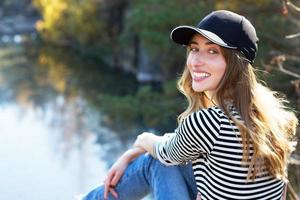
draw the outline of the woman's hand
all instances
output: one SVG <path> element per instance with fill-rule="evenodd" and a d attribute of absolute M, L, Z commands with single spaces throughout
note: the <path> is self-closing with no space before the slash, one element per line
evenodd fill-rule
<path fill-rule="evenodd" d="M 114 188 L 117 184 L 122 176 L 123 176 L 124 172 L 131 161 L 141 154 L 145 152 L 145 150 L 141 148 L 136 147 L 134 148 L 129 150 L 124 153 L 113 165 L 108 172 L 107 176 L 104 183 L 104 199 L 106 199 L 108 198 L 108 194 L 111 193 L 117 200 L 118 196 L 118 195 Z"/>
<path fill-rule="evenodd" d="M 115 187 L 122 176 L 130 161 L 124 156 L 122 156 L 115 162 L 108 172 L 107 176 L 104 183 L 104 199 L 107 199 L 108 197 L 109 191 L 117 200 L 118 196 L 118 195 L 114 188 Z"/>

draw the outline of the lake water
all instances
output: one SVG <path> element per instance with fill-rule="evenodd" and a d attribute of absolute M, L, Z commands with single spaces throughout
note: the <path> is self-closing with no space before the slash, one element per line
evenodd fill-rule
<path fill-rule="evenodd" d="M 103 181 L 107 170 L 120 153 L 130 145 L 138 130 L 131 127 L 122 131 L 115 126 L 109 126 L 110 118 L 102 114 L 97 96 L 101 93 L 127 93 L 134 90 L 135 80 L 130 75 L 115 73 L 96 64 L 89 60 L 84 60 L 75 56 L 54 48 L 45 48 L 28 44 L 5 43 L 0 46 L 0 122 L 1 126 L 0 139 L 0 175 L 2 182 L 0 187 L 1 199 L 22 200 L 68 200 L 74 199 L 76 195 L 87 192 Z"/>
<path fill-rule="evenodd" d="M 33 199 L 42 199 L 46 200 L 61 199 L 72 199 L 77 194 L 87 191 L 103 180 L 106 169 L 106 162 L 101 159 L 101 154 L 104 152 L 100 145 L 95 144 L 95 136 L 91 133 L 87 133 L 84 140 L 74 136 L 61 135 L 61 130 L 51 127 L 47 122 L 47 118 L 42 119 L 33 109 L 23 109 L 16 105 L 7 105 L 0 108 L 1 135 L 0 146 L 0 157 L 1 161 L 0 168 L 1 179 L 4 181 L 0 188 L 2 199 L 26 200 Z"/>

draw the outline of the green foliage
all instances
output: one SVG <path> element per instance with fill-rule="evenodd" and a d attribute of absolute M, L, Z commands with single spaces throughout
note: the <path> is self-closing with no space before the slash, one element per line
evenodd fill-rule
<path fill-rule="evenodd" d="M 133 2 L 130 10 L 128 19 L 129 25 L 134 32 L 138 34 L 148 48 L 152 49 L 152 52 L 162 51 L 166 50 L 170 47 L 170 43 L 168 39 L 170 30 L 177 24 L 189 24 L 194 25 L 207 10 L 209 10 L 208 5 L 205 6 L 205 2 L 201 1 L 185 0 L 162 1 L 156 0 L 146 0 L 144 1 L 137 1 Z"/>
<path fill-rule="evenodd" d="M 256 10 L 263 7 L 270 7 L 270 4 L 274 3 L 274 0 L 254 0 L 256 1 L 250 0 L 242 0 L 244 1 L 236 0 L 215 0 L 215 9 L 227 9 L 235 11 L 247 10 L 255 8 Z"/>
<path fill-rule="evenodd" d="M 34 5 L 39 9 L 42 15 L 43 19 L 37 23 L 37 28 L 41 34 L 44 39 L 56 43 L 64 43 L 70 45 L 76 45 L 78 44 L 84 46 L 88 45 L 92 46 L 99 41 L 105 41 L 105 32 L 103 32 L 103 24 L 99 15 L 101 6 L 98 1 L 90 0 L 81 1 L 75 0 L 33 0 Z"/>
<path fill-rule="evenodd" d="M 125 126 L 127 127 L 132 127 L 137 125 L 137 123 L 142 124 L 142 126 L 149 128 L 156 128 L 159 130 L 169 131 L 175 128 L 176 124 L 176 117 L 182 110 L 184 106 L 183 103 L 183 98 L 180 97 L 175 86 L 175 82 L 168 82 L 163 86 L 164 92 L 153 91 L 150 86 L 145 86 L 139 89 L 136 94 L 129 95 L 123 96 L 109 95 L 105 95 L 101 94 L 98 96 L 101 103 L 101 109 L 107 117 L 106 123 L 112 123 Z"/>
<path fill-rule="evenodd" d="M 103 110 L 104 113 L 109 115 L 110 119 L 113 119 L 113 123 L 118 124 L 118 123 L 125 124 L 132 124 L 132 123 L 137 121 L 139 117 L 138 106 L 139 103 L 137 99 L 130 95 L 122 96 L 123 97 L 108 95 L 99 95 L 99 99 L 100 99 Z"/>
<path fill-rule="evenodd" d="M 197 24 L 200 19 L 212 10 L 219 9 L 229 9 L 245 15 L 255 24 L 260 41 L 258 54 L 256 65 L 267 62 L 269 52 L 273 50 L 285 52 L 292 51 L 299 46 L 299 42 L 284 40 L 285 35 L 295 32 L 295 28 L 281 13 L 282 5 L 280 1 L 264 0 L 251 1 L 227 0 L 202 1 L 196 0 L 167 0 L 163 1 L 157 0 L 138 0 L 126 1 L 128 0 L 103 1 L 87 0 L 83 1 L 73 0 L 33 0 L 34 4 L 40 11 L 43 18 L 37 25 L 38 30 L 45 40 L 49 40 L 55 43 L 70 45 L 80 49 L 84 48 L 87 53 L 91 53 L 97 56 L 102 56 L 98 52 L 102 52 L 106 51 L 105 56 L 118 61 L 109 61 L 111 63 L 123 65 L 122 64 L 131 60 L 132 65 L 136 64 L 135 60 L 139 53 L 134 43 L 139 40 L 140 49 L 145 48 L 148 54 L 149 58 L 159 65 L 167 79 L 174 79 L 177 74 L 181 69 L 184 63 L 184 50 L 171 42 L 169 38 L 170 30 L 176 26 L 184 24 L 193 25 Z"/>
<path fill-rule="evenodd" d="M 140 48 L 146 48 L 149 58 L 159 65 L 164 75 L 166 75 L 167 79 L 171 79 L 179 72 L 183 65 L 185 50 L 177 47 L 175 49 L 175 44 L 170 41 L 169 35 L 171 30 L 176 26 L 180 24 L 185 24 L 196 25 L 200 18 L 206 14 L 214 5 L 209 1 L 187 0 L 166 0 L 168 1 L 150 0 L 141 1 L 135 0 L 137 1 L 131 1 L 125 20 L 125 28 L 121 35 L 124 38 L 130 38 L 130 35 L 135 34 L 139 38 Z M 132 40 L 123 40 L 123 45 L 128 47 L 132 42 Z"/>

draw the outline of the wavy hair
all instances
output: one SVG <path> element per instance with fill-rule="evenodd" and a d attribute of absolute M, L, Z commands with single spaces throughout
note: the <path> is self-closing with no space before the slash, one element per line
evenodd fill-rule
<path fill-rule="evenodd" d="M 272 91 L 262 84 L 258 82 L 252 66 L 249 62 L 245 60 L 239 51 L 222 48 L 222 53 L 225 58 L 227 65 L 224 75 L 218 85 L 216 91 L 215 96 L 211 99 L 215 99 L 218 104 L 233 121 L 238 127 L 241 134 L 243 147 L 243 161 L 249 164 L 248 179 L 254 179 L 260 170 L 267 169 L 270 174 L 280 179 L 287 180 L 286 168 L 288 163 L 289 156 L 293 150 L 293 145 L 292 140 L 295 134 L 298 121 L 294 113 L 287 108 L 284 104 L 288 103 L 286 99 L 280 97 L 276 92 Z M 206 96 L 204 92 L 195 92 L 192 88 L 192 78 L 186 66 L 182 75 L 178 81 L 177 87 L 186 97 L 188 101 L 188 106 L 186 110 L 178 116 L 179 123 L 190 114 L 202 108 L 207 108 L 214 105 L 213 101 Z M 241 121 L 231 115 L 228 106 L 229 101 L 238 111 L 243 121 Z M 250 156 L 250 151 L 251 145 L 253 148 L 253 156 Z"/>

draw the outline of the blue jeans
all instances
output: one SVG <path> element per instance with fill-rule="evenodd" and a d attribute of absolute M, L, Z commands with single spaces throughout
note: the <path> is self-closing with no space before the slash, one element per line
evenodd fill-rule
<path fill-rule="evenodd" d="M 143 154 L 133 161 L 126 169 L 124 174 L 115 188 L 120 200 L 136 200 L 141 199 L 151 192 L 153 195 L 155 200 L 187 200 L 196 199 L 197 195 L 196 183 L 195 181 L 191 164 L 174 166 L 166 166 L 161 163 L 148 154 Z M 89 192 L 82 200 L 103 200 L 104 188 L 102 185 Z M 113 200 L 115 199 L 110 193 L 108 200 Z"/>

